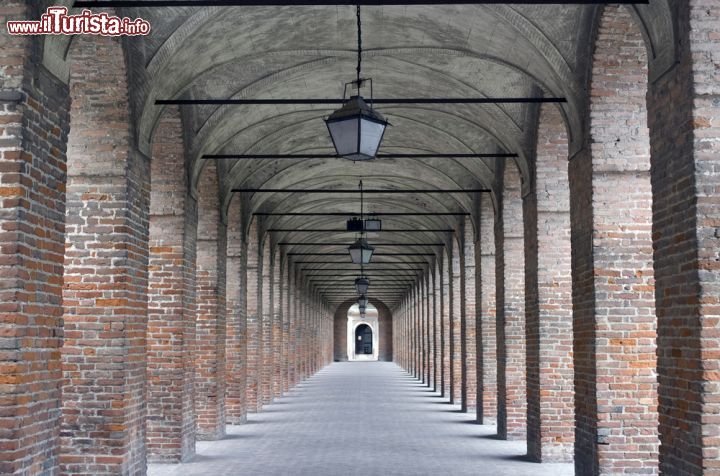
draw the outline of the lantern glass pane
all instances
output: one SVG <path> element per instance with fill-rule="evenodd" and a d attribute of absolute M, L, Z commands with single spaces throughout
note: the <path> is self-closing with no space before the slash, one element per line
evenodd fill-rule
<path fill-rule="evenodd" d="M 362 255 L 363 253 L 361 248 L 350 247 L 349 249 L 349 253 L 351 257 L 352 262 L 355 264 L 361 264 L 362 260 Z"/>
<path fill-rule="evenodd" d="M 362 264 L 370 264 L 373 253 L 373 249 L 371 248 L 363 248 L 362 253 L 362 260 L 363 258 Z"/>
<path fill-rule="evenodd" d="M 361 119 L 360 154 L 373 158 L 376 156 L 386 126 L 382 124 L 364 118 Z"/>
<path fill-rule="evenodd" d="M 358 145 L 359 121 L 357 116 L 349 117 L 350 118 L 329 122 L 326 124 L 331 135 L 338 155 L 345 157 L 357 154 Z"/>

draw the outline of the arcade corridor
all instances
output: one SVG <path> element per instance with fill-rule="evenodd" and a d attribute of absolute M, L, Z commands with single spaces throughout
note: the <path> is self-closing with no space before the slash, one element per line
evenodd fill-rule
<path fill-rule="evenodd" d="M 226 440 L 198 443 L 197 456 L 188 464 L 151 464 L 148 476 L 213 476 L 242 474 L 270 476 L 368 476 L 372 475 L 395 476 L 568 476 L 573 474 L 572 464 L 536 464 L 526 459 L 524 442 L 495 439 L 495 425 L 478 425 L 473 415 L 461 412 L 459 405 L 453 405 L 393 363 L 383 362 L 332 363 L 255 416 L 251 414 L 246 425 L 229 427 Z"/>
<path fill-rule="evenodd" d="M 588 0 L 387 1 L 165 0 L 0 0 L 0 475 L 20 476 L 249 475 L 437 475 L 720 476 L 720 0 Z"/>

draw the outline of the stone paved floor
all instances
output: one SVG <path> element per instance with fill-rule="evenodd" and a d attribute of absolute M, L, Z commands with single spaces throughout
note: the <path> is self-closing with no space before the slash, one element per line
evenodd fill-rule
<path fill-rule="evenodd" d="M 505 475 L 560 476 L 572 474 L 572 464 L 540 464 L 524 461 L 525 443 L 496 440 L 494 426 L 478 425 L 473 422 L 473 415 L 460 413 L 459 407 L 451 405 L 392 363 L 333 363 L 259 413 L 250 415 L 248 425 L 228 426 L 228 437 L 220 441 L 198 443 L 196 456 L 192 462 L 176 465 L 150 465 L 149 476 L 190 475 L 263 475 L 361 476 L 428 475 L 439 476 L 478 475 L 498 476 Z"/>

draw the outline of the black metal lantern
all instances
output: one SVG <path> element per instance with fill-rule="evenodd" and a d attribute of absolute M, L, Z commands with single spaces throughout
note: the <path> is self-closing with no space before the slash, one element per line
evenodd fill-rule
<path fill-rule="evenodd" d="M 361 319 L 362 319 L 366 318 L 366 314 L 365 312 L 361 312 L 360 315 Z"/>
<path fill-rule="evenodd" d="M 363 294 L 364 295 L 361 295 L 357 302 L 360 307 L 366 308 L 368 301 L 367 297 Z"/>
<path fill-rule="evenodd" d="M 361 316 L 364 316 L 366 313 L 366 306 L 362 305 L 359 305 L 359 309 Z"/>
<path fill-rule="evenodd" d="M 375 111 L 364 101 L 363 96 L 352 96 L 342 107 L 331 114 L 325 121 L 337 154 L 349 160 L 358 161 L 374 159 L 378 150 L 388 123 L 381 114 Z"/>
<path fill-rule="evenodd" d="M 374 247 L 370 246 L 365 238 L 362 237 L 357 239 L 355 243 L 349 246 L 348 249 L 351 259 L 354 264 L 369 264 L 373 255 Z"/>
<path fill-rule="evenodd" d="M 363 295 L 367 293 L 370 284 L 368 279 L 364 277 L 360 277 L 355 279 L 355 284 L 356 290 L 358 294 Z"/>

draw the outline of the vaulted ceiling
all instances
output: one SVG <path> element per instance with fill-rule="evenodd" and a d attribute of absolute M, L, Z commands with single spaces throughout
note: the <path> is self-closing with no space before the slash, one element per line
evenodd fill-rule
<path fill-rule="evenodd" d="M 470 5 L 363 6 L 363 76 L 372 77 L 375 97 L 521 97 L 545 95 L 568 98 L 562 107 L 573 151 L 581 147 L 592 32 L 598 5 Z M 125 39 L 138 148 L 147 153 L 163 107 L 155 105 L 156 99 L 231 98 L 342 98 L 344 83 L 354 79 L 356 58 L 356 12 L 354 6 L 252 6 L 248 7 L 205 7 L 121 8 L 120 13 L 131 18 L 143 17 L 153 25 L 150 36 Z M 360 178 L 368 188 L 437 188 L 444 189 L 495 188 L 495 170 L 500 160 L 516 162 L 524 181 L 528 182 L 537 116 L 537 104 L 485 105 L 379 105 L 375 106 L 391 123 L 380 150 L 387 153 L 517 153 L 518 159 L 471 158 L 385 159 L 356 164 L 342 159 L 272 160 L 224 160 L 217 162 L 224 202 L 227 206 L 234 188 L 356 188 Z M 188 174 L 194 187 L 206 161 L 201 158 L 203 154 L 333 153 L 333 147 L 322 119 L 335 107 L 302 105 L 224 106 L 181 106 L 186 135 Z M 358 195 L 275 193 L 244 195 L 245 212 L 341 212 L 359 209 Z M 471 212 L 475 204 L 473 194 L 447 194 L 369 195 L 365 202 L 368 212 Z M 649 5 L 629 6 L 641 22 L 651 54 L 651 74 L 658 74 L 671 60 L 673 0 L 652 0 Z M 345 216 L 274 216 L 263 219 L 265 228 L 300 229 L 344 228 Z M 459 229 L 460 216 L 386 216 L 383 228 Z M 47 39 L 44 53 L 46 66 L 61 77 L 66 76 L 69 36 Z M 425 233 L 383 233 L 370 236 L 376 242 L 431 244 L 451 240 L 449 233 L 429 231 Z M 307 233 L 297 231 L 273 234 L 274 242 L 352 242 L 353 235 L 343 232 Z M 345 246 L 285 246 L 288 252 L 345 252 Z M 436 252 L 438 247 L 410 246 L 376 250 L 382 252 Z M 431 257 L 389 257 L 383 261 L 428 261 Z M 327 261 L 328 257 L 308 256 L 302 261 Z M 316 268 L 338 266 L 319 264 Z"/>

